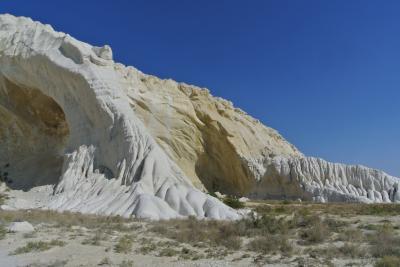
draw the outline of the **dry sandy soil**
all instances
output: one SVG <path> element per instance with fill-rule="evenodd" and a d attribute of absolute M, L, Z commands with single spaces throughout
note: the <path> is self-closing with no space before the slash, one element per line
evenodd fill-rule
<path fill-rule="evenodd" d="M 0 266 L 378 266 L 400 266 L 400 206 L 392 205 L 328 204 L 292 203 L 284 202 L 255 202 L 246 204 L 258 214 L 252 218 L 234 222 L 200 221 L 193 219 L 154 222 L 116 217 L 105 217 L 72 213 L 59 213 L 38 210 L 22 211 L 0 211 Z M 36 231 L 32 233 L 7 233 L 5 229 L 12 221 L 27 221 L 34 225 Z"/>

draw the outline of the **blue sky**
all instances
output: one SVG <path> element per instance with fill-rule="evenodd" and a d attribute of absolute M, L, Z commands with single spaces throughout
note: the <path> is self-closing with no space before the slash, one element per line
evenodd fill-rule
<path fill-rule="evenodd" d="M 254 0 L 250 1 L 220 0 L 187 1 L 181 0 L 148 0 L 144 1 L 120 0 L 88 0 L 52 1 L 1 0 L 0 12 L 28 16 L 36 20 L 53 25 L 56 30 L 67 32 L 78 39 L 97 45 L 109 44 L 113 49 L 115 60 L 128 65 L 132 65 L 147 73 L 209 88 L 213 94 L 231 100 L 234 104 L 278 131 L 307 155 L 322 157 L 331 161 L 365 165 L 382 169 L 393 175 L 400 175 L 400 1 L 358 0 Z"/>

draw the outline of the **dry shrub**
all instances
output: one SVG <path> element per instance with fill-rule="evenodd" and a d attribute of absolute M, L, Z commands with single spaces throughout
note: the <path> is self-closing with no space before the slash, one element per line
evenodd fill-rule
<path fill-rule="evenodd" d="M 343 229 L 347 227 L 349 227 L 349 223 L 342 220 L 333 219 L 332 217 L 328 216 L 323 219 L 324 223 L 328 226 L 331 231 L 338 233 L 343 232 Z"/>
<path fill-rule="evenodd" d="M 197 220 L 194 218 L 190 218 L 185 220 L 174 220 L 154 222 L 154 225 L 150 230 L 165 237 L 175 240 L 181 243 L 186 243 L 194 245 L 198 245 L 200 243 L 206 243 L 213 246 L 222 246 L 227 248 L 236 250 L 241 247 L 242 241 L 240 238 L 240 233 L 234 222 L 230 222 L 209 220 Z"/>
<path fill-rule="evenodd" d="M 328 239 L 331 235 L 331 231 L 328 225 L 317 216 L 306 216 L 308 217 L 303 217 L 303 219 L 301 222 L 300 226 L 306 228 L 306 229 L 300 231 L 300 237 L 303 241 L 299 243 L 307 244 L 306 245 L 319 243 L 323 242 Z"/>
<path fill-rule="evenodd" d="M 160 252 L 158 256 L 163 257 L 172 257 L 177 255 L 181 252 L 180 251 L 170 248 L 163 248 Z"/>
<path fill-rule="evenodd" d="M 383 224 L 375 233 L 370 235 L 371 254 L 376 257 L 395 256 L 400 257 L 400 237 L 396 235 L 396 233 L 391 224 Z"/>
<path fill-rule="evenodd" d="M 263 205 L 259 205 L 256 209 L 257 213 L 277 214 L 275 213 L 284 214 L 291 214 L 294 212 L 298 212 L 306 209 L 311 213 L 316 213 L 334 215 L 338 215 L 344 217 L 352 217 L 360 215 L 381 216 L 397 216 L 400 212 L 400 205 L 387 203 L 383 204 L 379 204 L 345 203 L 317 203 L 304 201 L 300 203 L 283 204 L 277 201 L 263 201 Z"/>
<path fill-rule="evenodd" d="M 122 267 L 134 267 L 134 262 L 131 260 L 124 260 L 117 266 Z"/>
<path fill-rule="evenodd" d="M 364 238 L 364 236 L 361 230 L 356 228 L 352 229 L 347 229 L 340 233 L 338 237 L 339 242 L 340 241 L 351 242 L 362 242 Z"/>
<path fill-rule="evenodd" d="M 366 255 L 366 251 L 358 245 L 353 244 L 349 243 L 345 243 L 344 245 L 338 248 L 338 254 L 344 255 L 345 257 L 354 258 L 352 259 L 360 258 L 364 258 Z"/>
<path fill-rule="evenodd" d="M 101 241 L 106 239 L 106 235 L 102 232 L 98 230 L 98 231 L 94 232 L 96 233 L 91 237 L 84 240 L 83 240 L 82 244 L 84 245 L 88 245 L 99 246 L 101 245 Z"/>
<path fill-rule="evenodd" d="M 33 224 L 46 223 L 55 225 L 61 227 L 82 226 L 90 229 L 99 228 L 105 229 L 117 227 L 123 225 L 123 223 L 127 223 L 135 221 L 133 219 L 128 219 L 118 216 L 104 216 L 85 214 L 70 212 L 58 212 L 46 210 L 19 210 L 17 211 L 0 211 L 0 220 L 6 222 L 23 221 L 27 221 Z"/>
<path fill-rule="evenodd" d="M 314 244 L 323 242 L 328 238 L 329 234 L 329 229 L 325 226 L 322 224 L 318 224 L 304 230 L 300 233 L 300 235 L 301 239 L 305 242 L 300 242 L 306 245 Z"/>
<path fill-rule="evenodd" d="M 6 236 L 7 231 L 3 224 L 0 224 L 0 240 L 4 239 Z"/>
<path fill-rule="evenodd" d="M 129 253 L 132 249 L 133 242 L 131 236 L 124 236 L 119 239 L 117 244 L 115 245 L 114 250 L 117 253 Z"/>
<path fill-rule="evenodd" d="M 248 247 L 249 250 L 265 254 L 271 254 L 275 252 L 279 251 L 285 254 L 290 254 L 293 250 L 293 248 L 286 236 L 269 235 L 265 235 L 267 236 L 258 237 L 254 239 L 249 242 Z"/>
<path fill-rule="evenodd" d="M 111 266 L 112 264 L 112 263 L 109 257 L 104 257 L 98 264 L 98 266 Z"/>
<path fill-rule="evenodd" d="M 374 267 L 399 267 L 400 265 L 400 257 L 392 256 L 385 256 L 379 260 L 375 263 Z"/>
<path fill-rule="evenodd" d="M 281 217 L 275 217 L 265 214 L 261 216 L 257 216 L 252 215 L 252 217 L 248 219 L 245 219 L 238 223 L 238 226 L 241 222 L 243 224 L 244 228 L 241 232 L 242 235 L 251 236 L 256 236 L 268 234 L 287 234 L 290 227 L 291 222 L 286 219 L 287 218 Z"/>
<path fill-rule="evenodd" d="M 48 250 L 56 246 L 61 246 L 59 247 L 65 246 L 66 243 L 62 241 L 57 240 L 53 240 L 48 242 L 42 241 L 32 242 L 28 242 L 25 246 L 17 248 L 12 254 L 13 255 L 28 253 L 33 252 L 40 252 Z"/>
<path fill-rule="evenodd" d="M 4 201 L 8 199 L 7 195 L 0 193 L 0 205 L 2 205 L 6 202 Z M 1 182 L 0 184 L 1 186 Z"/>

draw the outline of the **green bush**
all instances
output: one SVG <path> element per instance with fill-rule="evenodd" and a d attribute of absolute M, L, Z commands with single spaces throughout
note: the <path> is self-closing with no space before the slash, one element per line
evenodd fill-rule
<path fill-rule="evenodd" d="M 224 203 L 229 206 L 235 209 L 239 209 L 244 208 L 244 203 L 240 201 L 238 201 L 240 200 L 234 197 L 225 197 L 223 200 Z"/>

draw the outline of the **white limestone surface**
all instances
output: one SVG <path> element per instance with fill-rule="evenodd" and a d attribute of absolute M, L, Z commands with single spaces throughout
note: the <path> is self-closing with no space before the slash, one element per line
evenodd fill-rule
<path fill-rule="evenodd" d="M 110 46 L 95 47 L 77 40 L 66 34 L 54 31 L 51 26 L 35 22 L 28 18 L 0 15 L 0 94 L 2 103 L 0 110 L 4 117 L 0 139 L 0 160 L 3 165 L 10 165 L 8 173 L 11 188 L 15 184 L 27 191 L 35 186 L 35 182 L 22 179 L 37 179 L 43 184 L 54 182 L 54 188 L 44 208 L 90 213 L 141 217 L 153 219 L 167 219 L 193 215 L 200 218 L 235 219 L 240 217 L 235 211 L 214 198 L 196 189 L 175 164 L 164 152 L 149 134 L 128 103 L 128 98 L 122 89 L 115 71 Z M 42 105 L 34 105 L 36 98 L 58 112 L 56 105 L 62 110 L 57 121 L 46 115 Z M 16 102 L 32 106 L 30 113 L 26 114 L 15 109 Z M 39 163 L 38 156 L 31 156 L 38 146 L 47 147 L 37 155 L 47 155 L 47 159 Z M 48 163 L 50 159 L 59 157 L 60 161 L 53 160 L 51 167 L 40 164 Z M 23 118 L 36 118 L 38 122 L 32 125 L 32 121 Z M 43 174 L 40 172 L 50 168 L 55 171 Z M 65 121 L 68 131 L 60 126 Z M 48 144 L 46 140 L 54 140 L 54 144 Z M 30 182 L 30 189 L 23 186 Z M 47 135 L 53 138 L 40 138 Z M 41 175 L 47 178 L 40 180 Z"/>
<path fill-rule="evenodd" d="M 306 157 L 300 157 L 302 158 L 277 156 L 272 158 L 264 158 L 263 167 L 266 170 L 262 178 L 258 181 L 254 191 L 250 195 L 254 198 L 297 199 L 310 200 L 318 202 L 351 202 L 374 203 L 400 203 L 400 179 L 389 175 L 382 171 L 373 169 L 359 165 L 348 165 L 328 162 L 320 158 Z"/>
<path fill-rule="evenodd" d="M 321 159 L 306 157 L 278 133 L 235 107 L 228 101 L 214 97 L 205 89 L 144 74 L 132 67 L 126 67 L 113 61 L 113 53 L 109 46 L 95 47 L 77 40 L 67 34 L 54 31 L 51 26 L 35 22 L 28 18 L 0 15 L 0 176 L 11 189 L 9 199 L 2 209 L 39 208 L 110 215 L 132 216 L 154 219 L 166 219 L 190 216 L 201 218 L 238 219 L 241 215 L 211 196 L 200 191 L 206 189 L 249 198 L 296 199 L 324 202 L 379 202 L 392 203 L 400 202 L 399 179 L 380 171 L 361 166 L 352 166 L 327 162 Z M 0 193 L 4 188 L 0 184 Z"/>

